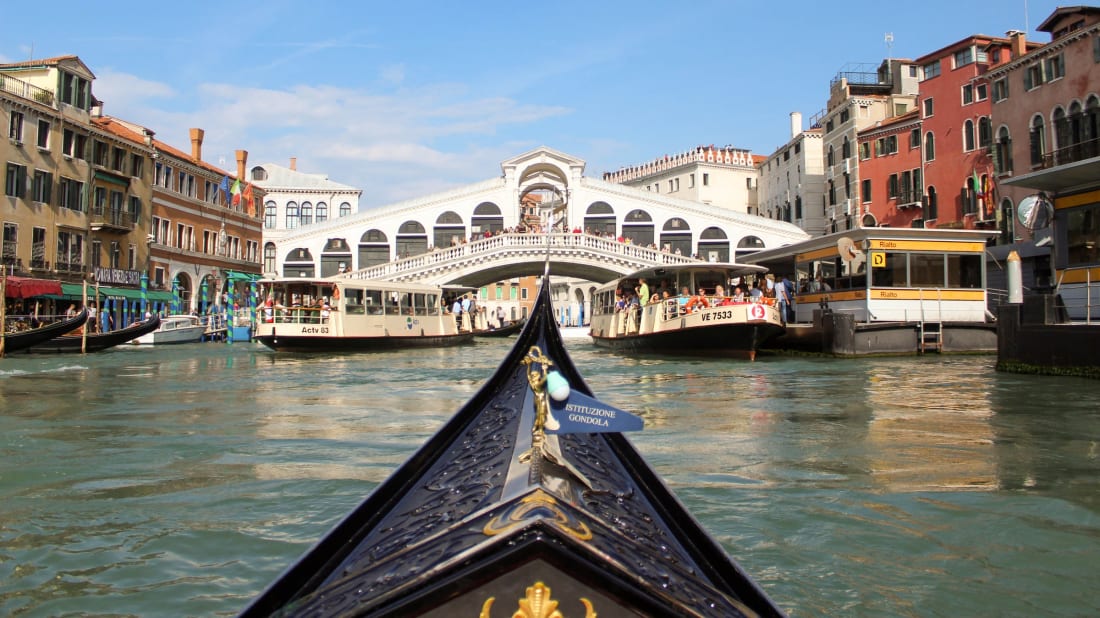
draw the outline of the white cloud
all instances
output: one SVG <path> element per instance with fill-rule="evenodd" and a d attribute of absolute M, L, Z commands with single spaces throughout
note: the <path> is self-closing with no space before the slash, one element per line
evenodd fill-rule
<path fill-rule="evenodd" d="M 193 97 L 182 96 L 167 85 L 108 70 L 96 82 L 96 94 L 107 102 L 106 113 L 150 127 L 160 139 L 185 151 L 189 150 L 188 130 L 193 127 L 204 128 L 204 159 L 217 165 L 222 157 L 228 171 L 235 172 L 235 149 L 247 149 L 250 163 L 273 162 L 284 164 L 295 156 L 302 171 L 327 174 L 332 180 L 365 189 L 364 204 L 377 205 L 413 198 L 430 191 L 486 179 L 497 174 L 500 161 L 521 151 L 502 152 L 497 134 L 504 127 L 534 124 L 571 113 L 566 108 L 525 103 L 506 97 L 477 97 L 460 84 L 435 84 L 421 88 L 375 91 L 327 86 L 292 85 L 283 90 L 247 87 L 226 83 L 200 83 Z"/>

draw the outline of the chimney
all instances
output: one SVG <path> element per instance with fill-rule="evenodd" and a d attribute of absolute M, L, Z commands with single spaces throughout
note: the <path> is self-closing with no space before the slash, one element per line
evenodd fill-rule
<path fill-rule="evenodd" d="M 204 137 L 204 130 L 200 128 L 190 128 L 191 152 L 192 160 L 199 163 L 202 159 L 202 145 Z"/>
<path fill-rule="evenodd" d="M 244 181 L 245 177 L 245 171 L 247 163 L 247 158 L 248 154 L 246 150 L 236 150 L 237 172 L 237 176 L 238 180 Z"/>
<path fill-rule="evenodd" d="M 1010 45 L 1011 55 L 1013 59 L 1019 58 L 1027 54 L 1027 50 L 1026 37 L 1024 31 L 1014 30 L 1006 31 L 1006 35 L 1010 40 Z"/>
<path fill-rule="evenodd" d="M 798 136 L 802 130 L 802 116 L 800 112 L 792 112 L 790 115 L 790 121 L 791 137 L 793 138 Z"/>
<path fill-rule="evenodd" d="M 292 171 L 296 171 L 296 157 L 292 157 L 290 158 L 289 169 Z"/>

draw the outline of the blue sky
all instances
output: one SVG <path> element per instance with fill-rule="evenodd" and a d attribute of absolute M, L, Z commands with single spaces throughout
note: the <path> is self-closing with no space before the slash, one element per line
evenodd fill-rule
<path fill-rule="evenodd" d="M 495 177 L 501 161 L 543 145 L 584 159 L 588 177 L 702 145 L 731 145 L 767 156 L 790 138 L 790 112 L 799 111 L 806 120 L 826 106 L 830 79 L 849 63 L 877 64 L 888 55 L 885 33 L 893 33 L 892 58 L 916 58 L 972 34 L 1002 35 L 1010 29 L 1027 30 L 1029 40 L 1050 40 L 1034 30 L 1059 4 L 1044 0 L 927 0 L 917 3 L 787 1 L 603 2 L 345 2 L 276 0 L 262 3 L 196 1 L 173 7 L 126 1 L 100 3 L 55 0 L 44 15 L 10 24 L 0 41 L 0 62 L 75 54 L 97 75 L 93 93 L 105 103 L 105 113 L 149 126 L 162 140 L 189 151 L 189 127 L 205 129 L 204 160 L 233 171 L 235 149 L 249 150 L 249 165 L 270 162 L 286 165 L 296 156 L 300 172 L 327 174 L 332 180 L 363 189 L 362 208 L 376 207 Z"/>

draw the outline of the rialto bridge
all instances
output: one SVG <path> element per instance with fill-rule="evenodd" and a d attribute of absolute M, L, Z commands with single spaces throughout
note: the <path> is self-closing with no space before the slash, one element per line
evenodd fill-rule
<path fill-rule="evenodd" d="M 585 176 L 583 160 L 543 147 L 502 162 L 499 177 L 455 189 L 290 230 L 264 234 L 264 276 L 329 276 L 344 274 L 357 277 L 478 286 L 514 277 L 542 274 L 548 246 L 553 276 L 602 282 L 644 266 L 689 261 L 693 256 L 710 261 L 737 261 L 737 256 L 806 239 L 808 234 L 791 224 Z M 549 227 L 557 233 L 540 233 Z"/>

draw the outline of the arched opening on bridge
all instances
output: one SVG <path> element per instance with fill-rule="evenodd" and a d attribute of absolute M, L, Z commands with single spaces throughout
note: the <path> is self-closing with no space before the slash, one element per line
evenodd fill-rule
<path fill-rule="evenodd" d="M 396 240 L 396 251 L 398 259 L 421 254 L 427 252 L 428 245 L 428 241 L 425 229 L 418 221 L 406 221 L 399 227 Z"/>
<path fill-rule="evenodd" d="M 655 243 L 655 229 L 651 216 L 645 211 L 640 209 L 636 209 L 629 212 L 624 219 L 623 226 L 622 236 L 630 240 L 634 245 L 649 246 Z"/>
<path fill-rule="evenodd" d="M 358 247 L 359 261 L 359 268 L 366 268 L 370 266 L 387 263 L 390 259 L 390 249 L 387 235 L 379 229 L 370 229 L 361 236 Z"/>
<path fill-rule="evenodd" d="M 664 225 L 661 233 L 660 248 L 674 254 L 688 256 L 692 255 L 692 241 L 690 227 L 686 221 L 681 218 L 675 217 L 667 220 Z"/>
<path fill-rule="evenodd" d="M 755 236 L 746 236 L 738 242 L 735 261 L 739 262 L 742 258 L 765 248 L 764 242 L 759 238 Z"/>
<path fill-rule="evenodd" d="M 466 231 L 461 216 L 452 211 L 446 211 L 437 217 L 435 226 L 433 230 L 433 239 L 434 247 L 439 248 L 446 248 L 456 246 L 463 243 L 466 238 Z"/>
<path fill-rule="evenodd" d="M 610 205 L 602 201 L 592 203 L 588 208 L 584 220 L 584 232 L 591 234 L 615 237 L 617 232 L 614 211 Z"/>
<path fill-rule="evenodd" d="M 483 202 L 474 209 L 471 220 L 471 232 L 483 234 L 487 231 L 494 234 L 504 229 L 502 212 L 499 206 L 490 202 Z"/>
<path fill-rule="evenodd" d="M 334 238 L 327 241 L 322 251 L 321 258 L 321 276 L 326 277 L 344 273 L 352 270 L 352 254 L 349 246 L 345 239 L 341 238 Z"/>
<path fill-rule="evenodd" d="M 699 242 L 698 255 L 704 260 L 711 262 L 728 262 L 730 257 L 730 244 L 725 231 L 717 227 L 708 227 L 701 232 Z"/>
<path fill-rule="evenodd" d="M 315 265 L 310 251 L 306 248 L 295 248 L 288 253 L 284 259 L 284 277 L 311 277 L 315 276 Z"/>

